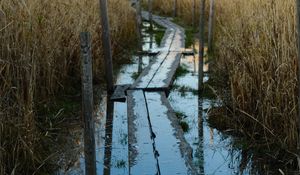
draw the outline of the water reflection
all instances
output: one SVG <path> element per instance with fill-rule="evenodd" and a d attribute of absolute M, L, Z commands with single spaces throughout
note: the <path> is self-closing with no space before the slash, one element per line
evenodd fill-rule
<path fill-rule="evenodd" d="M 198 97 L 198 138 L 199 142 L 198 145 L 198 149 L 196 150 L 198 157 L 199 174 L 202 175 L 204 175 L 205 171 L 204 170 L 204 153 L 203 140 L 204 136 L 203 127 L 203 98 L 199 96 Z"/>
<path fill-rule="evenodd" d="M 110 96 L 108 96 L 107 99 L 106 117 L 105 134 L 105 152 L 103 173 L 105 175 L 110 175 L 111 167 L 112 146 L 113 130 L 113 122 L 114 102 L 110 100 Z"/>

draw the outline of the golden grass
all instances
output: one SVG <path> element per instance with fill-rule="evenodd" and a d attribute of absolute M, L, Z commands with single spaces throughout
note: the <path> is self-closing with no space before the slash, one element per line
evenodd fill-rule
<path fill-rule="evenodd" d="M 224 97 L 224 101 L 230 106 L 238 117 L 239 127 L 249 136 L 254 138 L 259 135 L 267 140 L 270 144 L 275 142 L 279 143 L 282 147 L 295 150 L 298 138 L 297 119 L 297 62 L 296 58 L 297 54 L 296 29 L 295 19 L 296 17 L 294 0 L 287 0 L 283 1 L 275 0 L 224 0 L 222 1 L 216 1 L 216 20 L 215 43 L 216 67 L 226 81 L 229 94 Z M 182 1 L 178 0 L 179 17 L 189 25 L 192 21 L 192 0 L 186 0 Z M 167 15 L 172 15 L 173 5 L 174 0 L 153 0 L 154 6 L 154 11 Z M 206 0 L 206 17 L 208 20 L 209 1 Z M 197 7 L 196 16 L 199 17 L 199 0 L 196 0 Z M 196 27 L 198 24 L 198 17 L 196 20 Z"/>
<path fill-rule="evenodd" d="M 234 0 L 228 0 L 224 1 L 217 1 L 216 24 L 217 31 L 216 42 L 217 64 L 219 69 L 227 74 L 231 93 L 230 104 L 238 116 L 241 125 L 251 136 L 260 135 L 279 143 L 286 148 L 296 149 L 297 139 L 297 91 L 297 63 L 296 59 L 297 53 L 296 41 L 295 4 L 293 0 L 278 1 L 272 0 L 250 0 L 246 1 Z"/>
<path fill-rule="evenodd" d="M 185 23 L 186 24 L 192 25 L 193 21 L 193 2 L 194 0 L 177 0 L 177 17 L 182 19 Z M 172 16 L 173 14 L 174 0 L 153 0 L 153 7 L 154 11 L 164 15 Z M 200 2 L 199 0 L 195 0 L 196 10 L 195 13 L 195 21 L 196 27 L 198 23 L 199 25 L 199 10 Z"/>
<path fill-rule="evenodd" d="M 40 140 L 35 121 L 37 107 L 46 102 L 61 90 L 68 89 L 67 85 L 70 80 L 80 80 L 80 60 L 79 33 L 82 31 L 88 31 L 92 34 L 93 42 L 94 75 L 96 79 L 101 79 L 103 76 L 101 36 L 98 0 L 46 0 L 42 1 L 38 0 L 2 0 L 0 3 L 0 124 L 0 174 L 11 174 L 12 172 L 25 174 L 30 173 L 38 167 L 45 157 L 38 152 Z M 111 25 L 112 45 L 115 62 L 122 61 L 122 57 L 116 55 L 123 52 L 135 41 L 135 29 L 134 12 L 128 1 L 120 0 L 109 0 L 109 14 Z"/>

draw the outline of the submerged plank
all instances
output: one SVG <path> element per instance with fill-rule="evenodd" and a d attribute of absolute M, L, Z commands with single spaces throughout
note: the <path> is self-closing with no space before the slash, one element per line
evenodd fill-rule
<path fill-rule="evenodd" d="M 129 89 L 131 85 L 130 84 L 127 84 L 123 85 L 117 85 L 112 96 L 111 95 L 111 100 L 121 102 L 125 102 L 126 100 L 126 93 L 125 93 L 127 89 Z"/>
<path fill-rule="evenodd" d="M 145 92 L 146 99 L 150 116 L 150 119 L 153 131 L 156 136 L 155 141 L 156 149 L 159 155 L 158 159 L 159 163 L 160 171 L 162 175 L 177 174 L 185 175 L 190 174 L 197 174 L 193 165 L 192 158 L 192 150 L 190 146 L 186 141 L 183 135 L 183 132 L 179 125 L 178 120 L 167 99 L 163 92 Z"/>
<path fill-rule="evenodd" d="M 157 59 L 156 59 L 149 64 L 140 75 L 133 85 L 130 87 L 134 89 L 138 88 L 142 89 L 147 88 L 148 85 L 152 79 L 156 72 L 159 68 L 168 54 L 167 52 L 161 52 L 157 57 Z"/>
<path fill-rule="evenodd" d="M 137 90 L 133 91 L 129 90 L 128 93 L 128 99 L 127 103 L 128 107 L 128 120 L 129 154 L 130 174 L 135 175 L 154 175 L 158 173 L 158 168 L 157 161 L 154 154 L 154 143 L 151 137 L 151 133 L 150 126 L 147 113 L 147 107 L 143 91 L 141 90 Z"/>
<path fill-rule="evenodd" d="M 147 87 L 147 88 L 152 89 L 169 89 L 172 83 L 177 69 L 180 63 L 181 53 L 174 52 L 170 52 L 166 58 L 164 62 L 157 71 L 155 75 L 152 79 Z"/>

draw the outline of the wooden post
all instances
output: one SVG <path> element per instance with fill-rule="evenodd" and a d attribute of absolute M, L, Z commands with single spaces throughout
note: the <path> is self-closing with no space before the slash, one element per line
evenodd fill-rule
<path fill-rule="evenodd" d="M 203 72 L 204 54 L 204 32 L 205 18 L 204 13 L 205 15 L 205 0 L 201 0 L 200 3 L 200 16 L 199 33 L 199 59 L 198 82 L 198 88 L 199 92 L 202 92 L 203 88 Z"/>
<path fill-rule="evenodd" d="M 298 75 L 297 73 L 298 77 L 298 108 L 298 140 L 297 144 L 298 142 L 297 148 L 298 146 L 298 164 L 300 164 L 300 159 L 299 161 L 300 157 L 300 130 L 299 132 L 300 128 L 300 0 L 296 0 L 297 10 L 297 21 L 296 19 L 297 24 L 298 40 Z"/>
<path fill-rule="evenodd" d="M 148 0 L 148 9 L 149 17 L 150 27 L 150 31 L 154 30 L 153 29 L 153 25 L 152 14 L 152 0 Z"/>
<path fill-rule="evenodd" d="M 195 1 L 197 0 L 193 0 L 192 14 L 192 25 L 194 29 L 195 25 L 195 23 L 196 13 L 195 15 L 196 9 L 196 2 Z"/>
<path fill-rule="evenodd" d="M 104 54 L 105 64 L 106 78 L 107 88 L 108 94 L 112 94 L 114 90 L 113 75 L 112 55 L 111 49 L 110 34 L 109 25 L 109 21 L 107 11 L 107 0 L 100 0 L 100 13 L 102 28 L 102 42 Z"/>
<path fill-rule="evenodd" d="M 139 52 L 138 63 L 138 74 L 142 72 L 142 66 L 143 58 L 141 54 L 142 50 L 143 52 L 142 34 L 141 30 L 142 24 L 141 9 L 141 5 L 140 0 L 137 0 L 136 3 L 136 17 L 137 19 L 136 20 L 138 33 L 137 31 L 138 44 L 138 48 L 140 53 Z"/>
<path fill-rule="evenodd" d="M 173 14 L 174 19 L 176 16 L 177 18 L 177 0 L 174 0 Z"/>
<path fill-rule="evenodd" d="M 214 6 L 215 8 L 214 0 L 210 0 L 210 12 L 209 17 L 208 32 L 208 53 L 211 54 L 213 45 L 212 43 L 213 41 L 213 31 L 214 15 L 214 8 L 215 10 Z"/>
<path fill-rule="evenodd" d="M 81 45 L 82 65 L 82 109 L 84 124 L 84 144 L 85 162 L 86 166 L 85 167 L 86 174 L 92 175 L 96 175 L 96 167 L 95 146 L 94 129 L 93 110 L 93 96 L 92 73 L 92 67 L 91 44 L 91 37 L 89 33 L 85 32 L 84 32 L 80 34 Z"/>

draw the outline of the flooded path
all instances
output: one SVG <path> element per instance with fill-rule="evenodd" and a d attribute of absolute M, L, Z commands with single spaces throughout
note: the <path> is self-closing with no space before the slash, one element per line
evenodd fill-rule
<path fill-rule="evenodd" d="M 154 76 L 150 78 L 146 86 L 140 86 L 145 83 L 135 83 L 138 82 L 147 82 L 140 76 L 136 81 L 135 76 L 138 71 L 140 66 L 145 70 L 150 65 L 162 60 L 158 57 L 163 57 L 165 51 L 172 53 L 175 50 L 166 49 L 166 47 L 159 47 L 155 40 L 155 33 L 148 33 L 149 23 L 143 22 L 143 37 L 144 42 L 143 49 L 146 50 L 161 51 L 157 57 L 149 56 L 145 56 L 141 59 L 135 56 L 132 59 L 132 63 L 123 66 L 120 71 L 117 77 L 116 84 L 127 84 L 138 85 L 135 89 L 127 92 L 127 102 L 111 102 L 105 94 L 102 95 L 102 100 L 97 111 L 96 130 L 95 136 L 96 142 L 97 174 L 112 175 L 126 175 L 161 174 L 165 175 L 184 174 L 196 174 L 219 175 L 251 174 L 251 162 L 247 164 L 241 173 L 240 166 L 242 157 L 241 150 L 235 148 L 231 143 L 234 138 L 228 136 L 209 126 L 207 122 L 207 113 L 210 108 L 221 105 L 220 100 L 209 98 L 202 98 L 198 97 L 197 88 L 198 63 L 197 56 L 179 56 L 180 63 L 177 64 L 182 68 L 186 69 L 186 73 L 176 77 L 174 84 L 172 89 L 168 89 L 170 95 L 166 97 L 166 88 L 155 88 L 160 91 L 153 92 L 153 89 L 148 91 L 142 90 L 148 87 Z M 71 175 L 84 174 L 84 167 L 83 146 L 82 141 L 80 145 L 82 153 L 76 162 L 62 170 L 56 174 L 66 174 Z M 209 74 L 205 73 L 205 82 L 209 80 Z M 210 65 L 206 64 L 204 70 L 208 71 Z M 133 108 L 129 108 L 127 103 L 134 106 Z M 157 65 L 162 66 L 162 61 Z M 153 30 L 159 30 L 156 26 Z M 177 31 L 168 31 L 175 33 Z M 182 126 L 186 126 L 184 130 Z"/>

